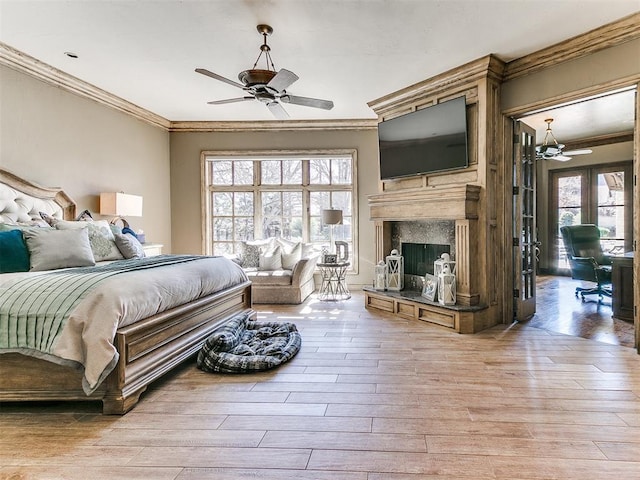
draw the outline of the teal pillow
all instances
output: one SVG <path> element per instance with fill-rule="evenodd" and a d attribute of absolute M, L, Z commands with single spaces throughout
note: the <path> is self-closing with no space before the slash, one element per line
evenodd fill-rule
<path fill-rule="evenodd" d="M 30 265 L 29 253 L 21 231 L 16 229 L 8 231 L 0 231 L 0 273 L 24 272 L 29 271 Z"/>

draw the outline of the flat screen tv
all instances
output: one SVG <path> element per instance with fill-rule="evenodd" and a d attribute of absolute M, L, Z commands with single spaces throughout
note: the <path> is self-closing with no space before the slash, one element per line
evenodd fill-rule
<path fill-rule="evenodd" d="M 380 176 L 383 180 L 468 167 L 466 105 L 465 96 L 447 101 L 379 123 L 378 128 L 380 164 Z"/>

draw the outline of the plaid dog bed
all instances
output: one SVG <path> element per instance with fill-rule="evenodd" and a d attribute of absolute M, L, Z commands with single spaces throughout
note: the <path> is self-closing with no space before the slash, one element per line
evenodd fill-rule
<path fill-rule="evenodd" d="M 301 346 L 301 337 L 295 325 L 290 323 L 257 322 L 250 320 L 246 314 L 240 314 L 231 319 L 227 324 L 217 330 L 206 340 L 197 357 L 197 367 L 205 372 L 242 373 L 260 371 L 274 368 L 287 361 L 297 354 Z"/>

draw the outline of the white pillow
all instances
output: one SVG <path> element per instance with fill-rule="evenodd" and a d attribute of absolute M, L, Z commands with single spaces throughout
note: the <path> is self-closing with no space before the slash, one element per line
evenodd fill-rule
<path fill-rule="evenodd" d="M 79 229 L 87 229 L 90 243 L 94 256 L 96 262 L 110 260 L 116 260 L 124 258 L 115 242 L 115 238 L 108 222 L 104 220 L 90 222 L 84 221 L 66 221 L 62 220 L 55 223 L 55 227 L 60 230 Z"/>
<path fill-rule="evenodd" d="M 259 259 L 259 264 L 258 269 L 265 271 L 282 270 L 281 254 L 281 250 L 279 246 L 277 246 L 274 248 L 266 251 L 260 254 Z"/>
<path fill-rule="evenodd" d="M 294 266 L 301 260 L 302 256 L 302 244 L 298 242 L 291 248 L 289 250 L 285 249 L 281 249 L 281 254 L 282 268 L 288 270 L 293 270 Z"/>
<path fill-rule="evenodd" d="M 96 265 L 89 240 L 88 231 L 84 229 L 63 230 L 45 229 L 31 229 L 22 231 L 30 254 L 30 271 L 50 270 L 62 268 L 90 266 Z"/>

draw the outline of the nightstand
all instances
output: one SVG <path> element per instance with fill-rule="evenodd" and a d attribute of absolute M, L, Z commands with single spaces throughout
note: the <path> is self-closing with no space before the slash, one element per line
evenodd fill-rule
<path fill-rule="evenodd" d="M 142 245 L 143 249 L 145 253 L 146 257 L 150 257 L 155 256 L 162 254 L 162 250 L 163 246 L 162 244 L 146 243 Z"/>

